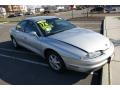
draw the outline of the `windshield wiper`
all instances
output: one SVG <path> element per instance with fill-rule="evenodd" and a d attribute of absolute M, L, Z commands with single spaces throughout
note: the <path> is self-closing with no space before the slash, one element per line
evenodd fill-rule
<path fill-rule="evenodd" d="M 60 30 L 56 32 L 52 32 L 46 35 L 51 35 L 62 32 L 66 31 L 68 30 Z"/>

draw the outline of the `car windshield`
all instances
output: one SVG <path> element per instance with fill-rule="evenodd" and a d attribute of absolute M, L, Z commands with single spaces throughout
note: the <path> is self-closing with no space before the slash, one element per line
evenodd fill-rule
<path fill-rule="evenodd" d="M 46 36 L 52 35 L 56 33 L 62 32 L 68 30 L 69 30 L 76 27 L 76 26 L 67 21 L 60 18 L 54 18 L 50 19 L 46 19 L 37 21 L 37 24 L 38 26 L 44 34 Z"/>

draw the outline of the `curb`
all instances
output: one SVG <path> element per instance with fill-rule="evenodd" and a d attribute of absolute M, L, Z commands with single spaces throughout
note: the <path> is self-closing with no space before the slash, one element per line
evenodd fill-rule
<path fill-rule="evenodd" d="M 111 83 L 110 70 L 110 64 L 106 63 L 108 64 L 106 64 L 103 66 L 102 75 L 102 85 L 110 85 Z M 103 35 L 107 37 L 106 23 L 106 16 L 103 22 Z"/>
<path fill-rule="evenodd" d="M 106 64 L 103 66 L 102 75 L 102 85 L 109 85 L 109 81 L 108 70 L 108 64 Z M 103 22 L 103 35 L 106 36 L 107 36 L 106 25 L 106 20 L 105 22 L 106 18 L 105 18 Z"/>

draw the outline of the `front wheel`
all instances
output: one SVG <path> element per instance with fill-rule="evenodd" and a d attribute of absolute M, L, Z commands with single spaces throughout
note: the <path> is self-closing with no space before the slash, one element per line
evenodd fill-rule
<path fill-rule="evenodd" d="M 47 57 L 48 63 L 52 70 L 56 71 L 57 72 L 61 72 L 65 71 L 66 67 L 65 69 L 65 65 L 62 59 L 57 53 L 53 51 L 49 51 L 47 54 Z"/>

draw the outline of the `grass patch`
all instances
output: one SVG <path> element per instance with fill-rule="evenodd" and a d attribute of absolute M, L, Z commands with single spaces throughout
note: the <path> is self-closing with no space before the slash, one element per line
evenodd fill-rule
<path fill-rule="evenodd" d="M 15 17 L 11 18 L 0 18 L 0 22 L 18 22 L 24 19 L 26 17 Z"/>
<path fill-rule="evenodd" d="M 0 18 L 0 22 L 18 22 L 22 20 L 22 18 L 16 17 L 12 18 Z"/>
<path fill-rule="evenodd" d="M 116 17 L 119 19 L 120 19 L 120 17 Z"/>

